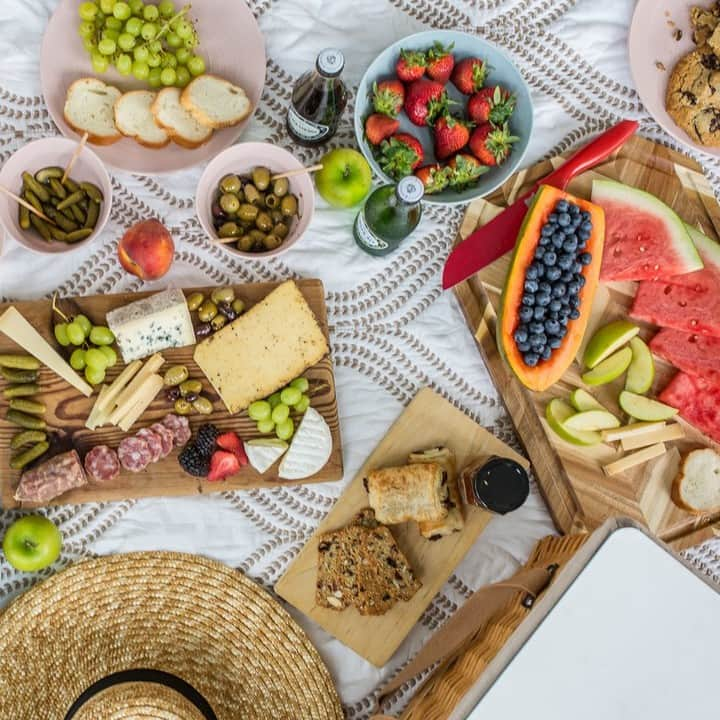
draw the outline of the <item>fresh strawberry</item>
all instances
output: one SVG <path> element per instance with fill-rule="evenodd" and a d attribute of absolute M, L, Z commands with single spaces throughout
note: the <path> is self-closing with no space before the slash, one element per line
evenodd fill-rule
<path fill-rule="evenodd" d="M 521 138 L 510 135 L 507 124 L 497 128 L 487 123 L 473 130 L 469 143 L 470 150 L 481 163 L 488 166 L 494 166 L 502 164 L 508 157 L 513 143 L 517 142 Z"/>
<path fill-rule="evenodd" d="M 455 64 L 455 60 L 451 52 L 454 46 L 454 42 L 445 48 L 440 42 L 436 42 L 427 52 L 427 74 L 431 79 L 444 84 L 448 82 Z"/>
<path fill-rule="evenodd" d="M 244 466 L 248 464 L 248 460 L 244 448 L 242 441 L 235 432 L 229 431 L 218 436 L 216 440 L 217 446 L 223 450 L 230 452 L 238 459 L 240 466 Z"/>
<path fill-rule="evenodd" d="M 443 84 L 423 78 L 410 84 L 407 90 L 404 106 L 405 112 L 412 123 L 419 126 L 432 125 L 435 119 L 448 110 L 449 100 Z"/>
<path fill-rule="evenodd" d="M 365 123 L 365 133 L 369 143 L 373 145 L 378 145 L 384 140 L 395 134 L 398 129 L 400 124 L 398 120 L 383 114 L 375 113 L 368 117 Z"/>
<path fill-rule="evenodd" d="M 396 74 L 399 80 L 406 82 L 412 82 L 420 78 L 425 74 L 427 61 L 424 53 L 420 51 L 401 50 L 399 59 L 396 64 Z"/>
<path fill-rule="evenodd" d="M 402 83 L 398 80 L 388 80 L 373 84 L 373 105 L 375 112 L 380 113 L 395 118 L 402 109 L 405 96 L 405 89 Z"/>
<path fill-rule="evenodd" d="M 448 165 L 449 170 L 448 181 L 449 186 L 456 190 L 460 191 L 475 183 L 481 175 L 489 171 L 489 167 L 481 164 L 473 155 L 460 153 L 453 158 Z"/>
<path fill-rule="evenodd" d="M 445 115 L 437 120 L 434 129 L 434 140 L 436 157 L 440 160 L 444 160 L 465 147 L 469 141 L 470 135 L 470 131 L 466 123 L 459 119 L 449 115 Z"/>
<path fill-rule="evenodd" d="M 450 171 L 448 167 L 444 167 L 439 164 L 421 166 L 413 173 L 422 181 L 425 187 L 425 194 L 433 194 L 443 191 L 448 185 L 449 181 Z"/>
<path fill-rule="evenodd" d="M 380 166 L 385 173 L 397 179 L 408 175 L 421 164 L 424 158 L 424 154 L 422 146 L 416 138 L 406 133 L 398 133 L 382 143 L 381 148 Z"/>
<path fill-rule="evenodd" d="M 211 482 L 223 480 L 237 473 L 240 468 L 240 462 L 237 456 L 231 452 L 222 450 L 218 450 L 213 453 L 210 463 L 210 470 L 206 479 Z"/>
<path fill-rule="evenodd" d="M 478 126 L 488 122 L 494 125 L 502 125 L 508 121 L 514 110 L 517 97 L 499 86 L 482 88 L 468 100 L 468 118 Z"/>
<path fill-rule="evenodd" d="M 461 60 L 456 64 L 451 76 L 451 80 L 458 90 L 463 94 L 470 95 L 476 92 L 483 87 L 487 73 L 487 67 L 484 61 L 479 58 L 466 58 Z"/>

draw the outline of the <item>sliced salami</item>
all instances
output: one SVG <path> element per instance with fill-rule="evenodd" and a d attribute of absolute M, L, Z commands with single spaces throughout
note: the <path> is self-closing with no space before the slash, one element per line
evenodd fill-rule
<path fill-rule="evenodd" d="M 175 447 L 183 447 L 191 439 L 192 435 L 189 425 L 189 420 L 185 417 L 170 413 L 162 420 L 162 424 L 172 431 L 174 437 Z"/>
<path fill-rule="evenodd" d="M 106 445 L 99 445 L 92 448 L 85 456 L 84 465 L 87 475 L 94 480 L 100 482 L 108 482 L 113 480 L 119 476 L 121 468 L 120 460 L 117 453 L 111 448 Z"/>
<path fill-rule="evenodd" d="M 163 442 L 159 435 L 154 432 L 151 428 L 142 428 L 136 433 L 136 437 L 143 439 L 147 442 L 149 448 L 152 454 L 151 461 L 153 463 L 157 462 L 162 457 L 163 447 Z"/>
<path fill-rule="evenodd" d="M 150 462 L 152 457 L 152 453 L 146 440 L 134 436 L 123 438 L 118 449 L 118 456 L 122 467 L 131 472 L 140 472 L 144 470 Z"/>
<path fill-rule="evenodd" d="M 162 458 L 166 457 L 173 451 L 174 445 L 174 434 L 170 429 L 161 423 L 155 423 L 149 428 L 162 439 Z"/>

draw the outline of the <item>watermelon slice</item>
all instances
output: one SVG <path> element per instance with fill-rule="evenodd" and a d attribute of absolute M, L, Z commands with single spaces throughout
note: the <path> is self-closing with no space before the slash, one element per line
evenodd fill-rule
<path fill-rule="evenodd" d="M 666 281 L 641 281 L 630 313 L 632 317 L 664 327 L 677 329 L 689 333 L 720 337 L 720 245 L 692 228 L 688 228 L 704 262 L 703 269 L 687 274 L 670 278 Z"/>
<path fill-rule="evenodd" d="M 720 338 L 688 333 L 672 329 L 661 329 L 652 339 L 649 344 L 651 350 L 654 354 L 670 363 L 679 369 L 691 375 L 701 377 L 715 384 L 720 385 Z"/>
<path fill-rule="evenodd" d="M 592 189 L 592 201 L 605 209 L 606 223 L 605 245 L 600 277 L 601 281 L 650 280 L 688 273 L 702 268 L 703 263 L 695 248 L 685 225 L 674 211 L 651 194 L 620 183 L 608 180 L 595 180 Z"/>
<path fill-rule="evenodd" d="M 679 371 L 662 392 L 658 398 L 663 402 L 678 409 L 680 416 L 695 427 L 717 442 L 720 442 L 720 385 L 713 384 L 703 379 Z"/>

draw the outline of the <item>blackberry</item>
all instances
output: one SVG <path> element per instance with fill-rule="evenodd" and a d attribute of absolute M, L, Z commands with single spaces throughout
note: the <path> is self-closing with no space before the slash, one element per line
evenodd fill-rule
<path fill-rule="evenodd" d="M 209 422 L 201 426 L 193 443 L 199 454 L 209 459 L 216 448 L 216 440 L 219 434 L 217 427 Z"/>
<path fill-rule="evenodd" d="M 210 463 L 209 457 L 203 455 L 194 444 L 188 444 L 181 452 L 178 459 L 180 465 L 184 471 L 191 475 L 198 477 L 206 477 L 209 472 Z"/>

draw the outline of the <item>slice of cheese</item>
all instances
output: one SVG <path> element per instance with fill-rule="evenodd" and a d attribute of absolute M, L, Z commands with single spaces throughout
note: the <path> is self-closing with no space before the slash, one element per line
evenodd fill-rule
<path fill-rule="evenodd" d="M 666 450 L 664 443 L 659 443 L 627 455 L 604 466 L 603 469 L 606 475 L 611 476 L 624 472 L 638 465 L 643 464 L 654 458 L 664 454 Z"/>
<path fill-rule="evenodd" d="M 322 416 L 310 406 L 306 411 L 288 450 L 282 460 L 280 465 L 278 474 L 280 478 L 290 480 L 297 480 L 309 477 L 320 471 L 328 461 L 332 450 L 332 437 L 330 429 Z"/>
<path fill-rule="evenodd" d="M 195 350 L 194 359 L 222 399 L 229 411 L 235 413 L 245 408 L 253 401 L 264 398 L 281 388 L 320 360 L 328 351 L 327 341 L 312 311 L 295 283 L 287 280 L 246 313 L 198 345 Z"/>
<path fill-rule="evenodd" d="M 142 362 L 139 359 L 126 366 L 109 387 L 107 393 L 103 396 L 99 398 L 96 404 L 99 412 L 111 410 L 114 405 L 114 401 L 132 379 L 142 366 Z"/>
<path fill-rule="evenodd" d="M 251 465 L 258 473 L 263 474 L 273 466 L 288 449 L 288 444 L 282 440 L 266 439 L 255 439 L 244 442 L 244 447 L 248 460 Z"/>
<path fill-rule="evenodd" d="M 155 398 L 163 386 L 163 379 L 161 375 L 156 374 L 148 377 L 143 385 L 138 392 L 134 402 L 127 409 L 117 425 L 125 432 L 128 432 L 135 423 L 145 411 Z"/>
<path fill-rule="evenodd" d="M 155 295 L 139 300 L 107 313 L 106 322 L 115 335 L 117 344 L 126 363 L 145 357 L 168 348 L 189 346 L 195 344 L 195 336 L 191 317 L 182 291 L 178 289 L 169 289 Z"/>
<path fill-rule="evenodd" d="M 96 399 L 96 401 L 86 422 L 86 427 L 94 431 L 99 425 L 99 420 L 104 411 L 100 407 L 104 398 L 108 393 L 110 389 L 110 386 L 103 384 Z"/>
<path fill-rule="evenodd" d="M 149 377 L 158 371 L 165 361 L 161 354 L 157 353 L 143 363 L 139 361 L 142 365 L 141 369 L 136 373 L 132 379 L 120 393 L 114 399 L 113 406 L 127 406 L 129 397 L 130 399 Z"/>
<path fill-rule="evenodd" d="M 661 421 L 657 422 L 640 422 L 623 426 L 618 428 L 609 429 L 602 432 L 602 437 L 603 441 L 608 442 L 620 441 L 626 438 L 634 437 L 652 432 L 661 429 L 666 426 L 664 422 Z"/>
<path fill-rule="evenodd" d="M 0 317 L 0 330 L 26 351 L 59 376 L 86 396 L 90 397 L 93 391 L 92 387 L 80 377 L 23 316 L 15 307 L 11 305 Z"/>
<path fill-rule="evenodd" d="M 153 373 L 149 374 L 145 374 L 142 378 L 139 377 L 142 369 L 136 378 L 117 401 L 115 408 L 109 417 L 109 422 L 114 425 L 118 425 L 132 409 L 136 406 L 138 402 L 145 398 L 149 389 L 154 387 L 156 383 L 155 378 L 161 377 Z M 155 397 L 160 388 L 157 388 L 151 399 Z"/>
<path fill-rule="evenodd" d="M 621 442 L 623 450 L 628 451 L 633 450 L 662 442 L 667 442 L 683 438 L 685 434 L 683 427 L 679 423 L 674 423 L 648 433 L 625 438 Z"/>

